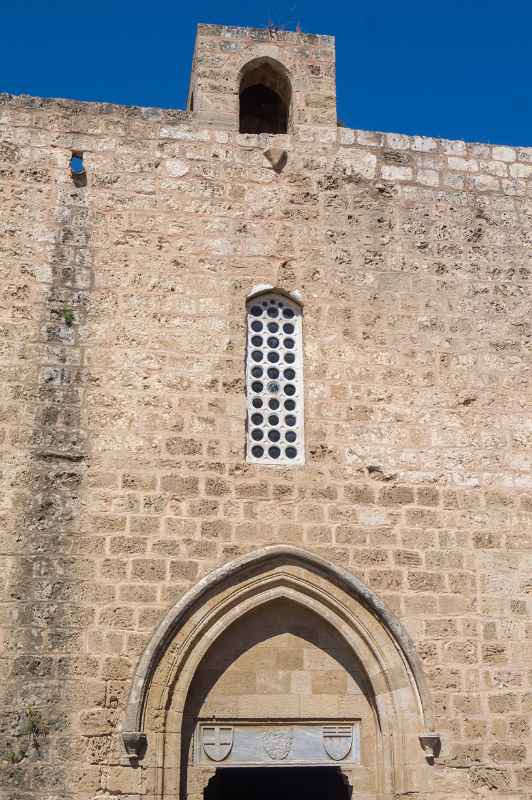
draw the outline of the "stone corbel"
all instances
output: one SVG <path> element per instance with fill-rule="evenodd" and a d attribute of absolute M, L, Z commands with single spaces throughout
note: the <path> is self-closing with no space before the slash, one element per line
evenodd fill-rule
<path fill-rule="evenodd" d="M 121 733 L 127 755 L 131 758 L 139 758 L 145 750 L 147 742 L 145 733 L 140 731 L 126 731 L 122 730 Z"/>
<path fill-rule="evenodd" d="M 428 758 L 434 758 L 438 757 L 441 751 L 441 734 L 434 732 L 427 732 L 419 736 L 419 740 L 422 748 L 425 754 Z"/>
<path fill-rule="evenodd" d="M 272 167 L 275 172 L 279 174 L 283 169 L 287 162 L 288 156 L 287 151 L 283 149 L 275 147 L 270 147 L 264 151 L 264 155 Z"/>

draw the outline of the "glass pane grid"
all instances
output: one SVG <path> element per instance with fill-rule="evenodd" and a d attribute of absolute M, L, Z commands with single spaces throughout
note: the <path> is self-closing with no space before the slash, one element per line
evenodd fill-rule
<path fill-rule="evenodd" d="M 249 462 L 273 465 L 300 464 L 304 462 L 301 336 L 301 312 L 299 307 L 281 295 L 270 294 L 257 297 L 247 305 L 247 319 L 248 325 L 246 379 L 248 413 L 247 422 L 247 458 Z"/>

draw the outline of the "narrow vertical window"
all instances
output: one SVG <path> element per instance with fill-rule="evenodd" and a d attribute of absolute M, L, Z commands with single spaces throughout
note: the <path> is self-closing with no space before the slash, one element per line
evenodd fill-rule
<path fill-rule="evenodd" d="M 304 461 L 302 325 L 302 309 L 297 303 L 280 294 L 269 293 L 260 295 L 247 302 L 247 346 L 246 369 L 247 413 L 247 462 L 273 465 L 300 464 Z"/>

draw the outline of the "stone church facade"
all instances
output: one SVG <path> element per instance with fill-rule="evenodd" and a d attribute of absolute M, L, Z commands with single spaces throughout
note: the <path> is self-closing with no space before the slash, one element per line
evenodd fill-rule
<path fill-rule="evenodd" d="M 274 795 L 364 799 L 532 798 L 531 532 L 532 528 L 530 302 L 532 259 L 532 150 L 353 130 L 337 125 L 334 41 L 330 36 L 199 25 L 186 112 L 2 95 L 0 99 L 1 340 L 0 435 L 2 710 L 0 717 L 0 800 L 233 800 Z"/>

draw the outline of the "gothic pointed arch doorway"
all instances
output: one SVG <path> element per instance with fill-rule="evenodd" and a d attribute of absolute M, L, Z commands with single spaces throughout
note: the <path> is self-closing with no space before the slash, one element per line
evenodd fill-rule
<path fill-rule="evenodd" d="M 139 664 L 123 728 L 125 745 L 149 771 L 154 799 L 211 800 L 209 792 L 243 789 L 245 770 L 308 770 L 313 768 L 323 781 L 327 770 L 337 770 L 365 798 L 388 797 L 414 789 L 427 765 L 418 739 L 432 727 L 430 704 L 419 662 L 408 634 L 373 593 L 348 573 L 304 551 L 288 547 L 267 548 L 233 562 L 207 577 L 172 609 L 158 629 Z M 238 770 L 240 777 L 225 777 L 224 772 Z M 148 746 L 144 754 L 139 748 L 143 739 Z"/>

